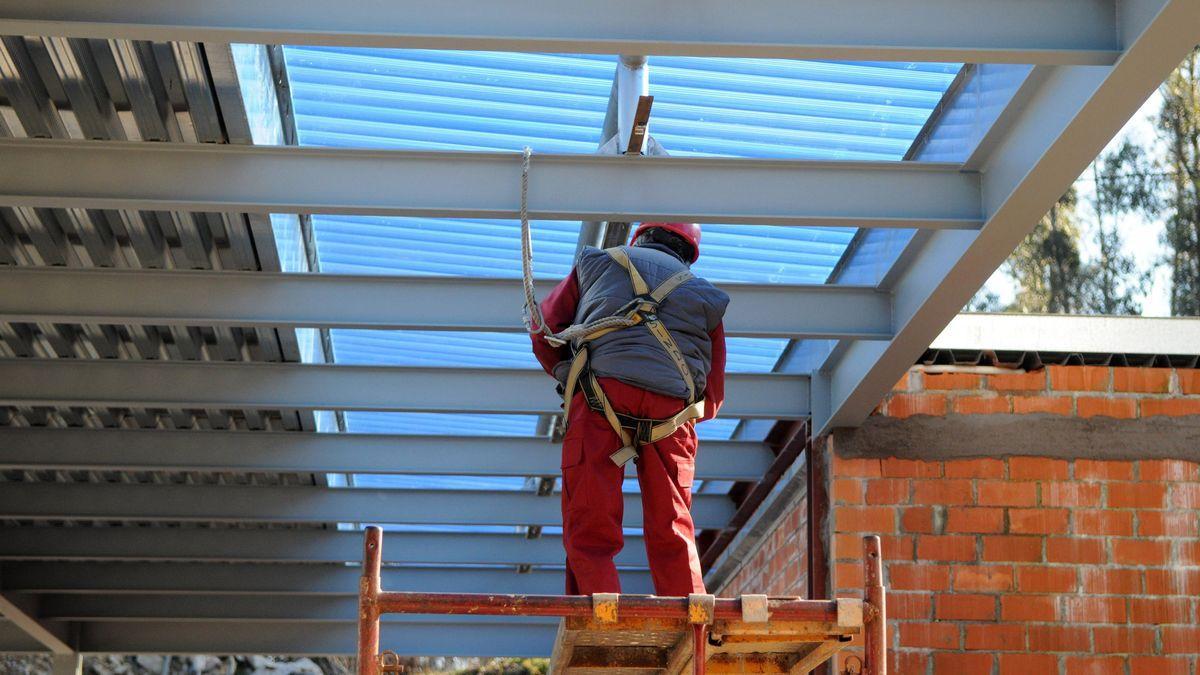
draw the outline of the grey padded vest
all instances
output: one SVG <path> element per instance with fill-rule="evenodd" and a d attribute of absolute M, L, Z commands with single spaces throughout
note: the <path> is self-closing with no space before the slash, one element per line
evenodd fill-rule
<path fill-rule="evenodd" d="M 687 389 L 678 370 L 659 343 L 643 325 L 612 332 L 591 342 L 589 365 L 597 377 L 612 377 L 628 384 L 671 397 L 686 399 Z M 677 288 L 659 308 L 658 316 L 676 341 L 688 364 L 698 397 L 704 392 L 711 363 L 711 342 L 708 334 L 721 322 L 729 301 L 729 296 L 702 278 L 693 278 Z M 578 324 L 613 315 L 634 297 L 629 274 L 601 249 L 586 247 L 582 252 L 575 269 L 580 290 L 580 299 L 574 321 Z M 622 247 L 651 290 L 687 266 L 671 254 L 654 246 Z"/>

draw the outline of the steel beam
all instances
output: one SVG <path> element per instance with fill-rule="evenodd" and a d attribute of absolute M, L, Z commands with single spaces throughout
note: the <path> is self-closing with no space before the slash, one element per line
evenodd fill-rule
<path fill-rule="evenodd" d="M 241 529 L 117 527 L 99 528 L 16 527 L 0 529 L 0 561 L 52 560 L 57 561 L 193 561 L 239 563 L 341 563 L 357 561 L 362 558 L 362 536 L 360 532 L 302 529 Z M 564 561 L 562 539 L 557 535 L 544 534 L 533 540 L 518 534 L 411 532 L 389 532 L 384 562 L 432 565 L 468 565 L 495 564 L 560 565 Z M 641 536 L 626 535 L 624 548 L 615 559 L 620 567 L 644 567 L 648 564 Z"/>
<path fill-rule="evenodd" d="M 1089 316 L 968 313 L 957 315 L 932 343 L 929 348 L 944 349 L 1043 352 L 1182 355 L 1194 353 L 1200 343 L 1200 319 L 1180 317 L 1167 318 L 1132 316 Z"/>
<path fill-rule="evenodd" d="M 523 492 L 510 492 L 299 487 L 27 483 L 8 483 L 0 493 L 0 518 L 27 520 L 123 520 L 191 522 L 197 521 L 323 523 L 352 522 L 439 525 L 561 525 L 560 500 Z M 698 529 L 724 527 L 734 513 L 733 502 L 724 494 L 698 494 L 693 497 L 692 513 Z M 633 494 L 624 497 L 625 527 L 642 527 L 641 496 Z"/>
<path fill-rule="evenodd" d="M 26 634 L 53 654 L 66 656 L 75 654 L 75 650 L 70 643 L 70 627 L 68 623 L 42 618 L 40 598 L 16 594 L 0 593 L 0 615 L 13 626 Z"/>
<path fill-rule="evenodd" d="M 283 274 L 248 272 L 165 271 L 0 267 L 0 320 L 12 322 L 91 323 L 123 325 L 252 326 L 521 332 L 525 330 L 514 308 L 522 294 L 519 279 Z M 790 338 L 819 337 L 890 338 L 890 297 L 869 287 L 765 284 L 727 284 L 720 287 L 732 297 L 725 321 L 727 335 Z M 537 283 L 538 297 L 545 297 L 554 286 L 553 280 Z"/>
<path fill-rule="evenodd" d="M 179 596 L 200 595 L 357 596 L 361 568 L 342 565 L 157 563 L 40 562 L 36 563 L 7 563 L 0 567 L 0 582 L 5 590 L 25 594 L 167 594 Z M 516 568 L 474 568 L 388 567 L 383 570 L 383 588 L 395 591 L 522 594 L 561 594 L 564 584 L 564 571 L 539 569 L 519 574 Z M 626 570 L 621 574 L 623 593 L 653 593 L 653 588 L 648 572 Z"/>
<path fill-rule="evenodd" d="M 199 621 L 173 621 L 99 622 L 82 624 L 81 647 L 85 653 L 345 655 L 354 654 L 356 624 L 352 622 L 324 623 Z M 491 622 L 487 623 L 395 623 L 385 617 L 382 626 L 383 647 L 405 655 L 480 657 L 508 656 L 519 657 L 549 656 L 554 642 L 557 622 L 532 624 Z"/>
<path fill-rule="evenodd" d="M 986 224 L 980 232 L 933 232 L 919 253 L 893 281 L 896 337 L 887 343 L 854 342 L 813 383 L 817 433 L 861 423 L 885 393 L 948 323 L 1062 193 L 1196 43 L 1200 40 L 1200 5 L 1192 0 L 1145 0 L 1123 3 L 1121 33 L 1135 38 L 1114 67 L 1052 67 L 1002 141 L 997 142 L 983 166 Z"/>
<path fill-rule="evenodd" d="M 557 476 L 560 472 L 557 448 L 547 438 L 294 433 L 290 432 L 255 432 L 21 428 L 0 428 L 0 469 L 305 473 L 357 473 L 491 476 Z M 757 481 L 769 467 L 774 457 L 763 443 L 736 441 L 705 441 L 697 459 L 697 479 Z"/>
<path fill-rule="evenodd" d="M 169 0 L 142 0 L 136 3 L 83 3 L 71 0 L 8 0 L 0 12 L 0 23 L 8 33 L 81 37 L 438 49 L 824 59 L 1095 64 L 1112 63 L 1121 49 L 1116 12 L 1127 3 L 1098 0 L 1009 0 L 1000 4 L 989 0 L 900 0 L 881 4 L 872 0 L 844 0 L 834 3 L 761 0 L 752 11 L 720 0 L 696 0 L 683 6 L 664 0 L 588 0 L 563 4 L 547 0 L 517 0 L 499 5 L 482 0 L 453 0 L 420 7 L 377 0 L 360 0 L 331 5 L 320 0 L 258 0 L 253 3 L 219 0 L 180 5 Z"/>
<path fill-rule="evenodd" d="M 89 141 L 0 140 L 0 204 L 12 206 L 68 207 L 171 211 L 371 214 L 471 218 L 518 218 L 522 155 L 518 153 L 355 150 L 350 149 Z M 536 219 L 638 222 L 648 220 L 823 226 L 977 229 L 981 223 L 979 175 L 959 171 L 956 165 L 889 162 L 822 162 L 787 160 L 550 154 L 534 156 L 530 173 L 529 216 Z"/>
<path fill-rule="evenodd" d="M 47 359 L 0 359 L 0 404 L 23 405 L 224 409 L 335 409 L 540 414 L 560 412 L 560 400 L 553 390 L 553 382 L 542 371 L 529 369 L 354 366 L 266 363 L 174 362 Z M 730 374 L 727 381 L 727 401 L 721 412 L 730 417 L 794 419 L 808 415 L 808 376 L 773 374 Z"/>

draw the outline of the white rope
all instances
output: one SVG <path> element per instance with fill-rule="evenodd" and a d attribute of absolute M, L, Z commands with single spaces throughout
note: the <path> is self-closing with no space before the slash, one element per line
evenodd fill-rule
<path fill-rule="evenodd" d="M 606 317 L 584 324 L 573 325 L 558 333 L 553 333 L 546 324 L 535 296 L 532 269 L 533 256 L 530 226 L 528 216 L 528 191 L 529 173 L 532 151 L 529 147 L 525 147 L 522 154 L 522 170 L 520 196 L 520 213 L 523 281 L 525 304 L 522 321 L 529 332 L 544 335 L 547 342 L 556 347 L 560 347 L 576 339 L 582 338 L 594 332 L 608 328 L 623 328 L 636 325 L 637 320 L 621 316 Z"/>

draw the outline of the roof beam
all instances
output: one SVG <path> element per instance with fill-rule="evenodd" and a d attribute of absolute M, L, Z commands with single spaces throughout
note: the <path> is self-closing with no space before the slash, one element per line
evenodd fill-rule
<path fill-rule="evenodd" d="M 268 409 L 333 409 L 530 414 L 559 413 L 561 402 L 543 371 L 530 369 L 351 366 L 315 364 L 182 362 L 44 359 L 0 359 L 0 403 L 14 405 L 125 407 Z M 808 376 L 773 374 L 732 374 L 728 377 L 727 402 L 721 412 L 731 417 L 793 419 L 809 414 Z"/>
<path fill-rule="evenodd" d="M 484 476 L 557 476 L 560 472 L 557 448 L 544 437 L 429 436 L 373 434 L 324 434 L 281 432 L 198 431 L 19 428 L 0 428 L 0 469 L 302 473 L 361 473 Z M 763 443 L 736 441 L 705 441 L 697 462 L 697 479 L 758 480 L 769 468 L 774 456 Z"/>
<path fill-rule="evenodd" d="M 138 593 L 144 594 L 207 595 L 357 596 L 361 568 L 341 565 L 157 563 L 40 563 L 6 564 L 0 569 L 0 578 L 5 590 L 22 593 L 85 594 Z M 540 569 L 520 574 L 515 568 L 504 569 L 404 567 L 383 569 L 383 587 L 392 591 L 523 594 L 554 594 L 562 592 L 564 571 Z M 623 593 L 653 593 L 653 588 L 648 571 L 626 571 L 621 574 Z"/>
<path fill-rule="evenodd" d="M 1132 316 L 1087 316 L 965 313 L 957 315 L 931 344 L 931 349 L 1074 353 L 1182 355 L 1195 354 L 1200 342 L 1200 319 L 1179 317 L 1167 318 Z"/>
<path fill-rule="evenodd" d="M 95 323 L 125 325 L 252 326 L 521 332 L 525 330 L 513 308 L 522 292 L 519 279 L 442 277 L 397 277 L 350 275 L 0 267 L 0 283 L 7 291 L 0 296 L 0 320 L 12 322 Z M 720 287 L 732 297 L 725 322 L 728 335 L 762 337 L 823 337 L 890 338 L 890 297 L 872 288 L 811 285 L 753 284 L 727 284 Z M 545 297 L 553 287 L 554 281 L 537 282 L 538 296 Z"/>
<path fill-rule="evenodd" d="M 0 139 L 0 203 L 11 206 L 100 208 L 140 210 L 369 214 L 461 218 L 518 218 L 520 211 L 521 154 L 517 153 L 355 150 L 330 148 Z M 981 222 L 979 175 L 961 172 L 956 165 L 889 162 L 820 162 L 791 160 L 550 154 L 534 156 L 530 174 L 529 217 L 538 219 L 636 222 L 661 220 L 789 225 L 977 229 Z"/>
<path fill-rule="evenodd" d="M 514 492 L 296 487 L 27 483 L 8 483 L 0 493 L 0 518 L 19 519 L 190 522 L 216 521 L 221 522 L 324 523 L 340 522 L 395 523 L 427 525 L 561 525 L 560 500 L 526 492 Z M 693 497 L 692 513 L 698 529 L 724 527 L 734 513 L 733 502 L 724 494 L 698 494 Z M 624 495 L 625 527 L 642 527 L 641 499 L 639 494 Z"/>
<path fill-rule="evenodd" d="M 39 616 L 40 608 L 39 598 L 16 594 L 0 593 L 0 615 L 15 627 L 29 636 L 55 655 L 74 655 L 75 651 L 70 644 L 70 628 L 67 623 L 51 620 L 47 621 Z"/>
<path fill-rule="evenodd" d="M 259 0 L 254 3 L 220 0 L 180 5 L 169 0 L 143 0 L 137 3 L 82 3 L 75 0 L 8 0 L 0 14 L 0 21 L 9 33 L 79 37 L 474 50 L 868 60 L 1110 64 L 1120 52 L 1117 9 L 1127 3 L 1086 0 L 1010 0 L 1001 4 L 987 0 L 899 0 L 883 4 L 870 0 L 845 0 L 835 3 L 797 3 L 786 0 L 761 0 L 752 12 L 720 0 L 694 0 L 685 10 L 667 0 L 589 0 L 564 4 L 545 0 L 521 0 L 500 5 L 482 0 L 451 0 L 412 11 L 411 7 L 375 0 L 360 0 L 332 5 L 321 0 Z"/>
<path fill-rule="evenodd" d="M 341 563 L 359 561 L 362 556 L 362 536 L 360 532 L 304 529 L 233 529 L 110 527 L 101 528 L 16 527 L 0 529 L 0 561 L 48 560 L 67 561 L 93 560 L 116 561 L 190 561 L 242 563 Z M 413 532 L 387 532 L 389 544 L 384 553 L 384 562 L 435 565 L 507 564 L 560 565 L 563 560 L 562 536 L 547 534 L 531 540 L 520 534 Z M 620 567 L 643 567 L 648 564 L 641 536 L 625 535 L 626 544 L 615 560 Z"/>
<path fill-rule="evenodd" d="M 853 342 L 827 371 L 818 374 L 813 384 L 815 402 L 814 417 L 818 433 L 862 423 L 881 397 L 948 323 L 1039 219 L 1200 38 L 1200 5 L 1191 0 L 1145 0 L 1124 3 L 1121 34 L 1136 37 L 1120 60 L 1112 68 L 1052 67 L 1003 140 L 998 142 L 984 164 L 984 193 L 988 222 L 980 232 L 933 232 L 909 265 L 893 282 L 896 337 L 888 342 Z"/>

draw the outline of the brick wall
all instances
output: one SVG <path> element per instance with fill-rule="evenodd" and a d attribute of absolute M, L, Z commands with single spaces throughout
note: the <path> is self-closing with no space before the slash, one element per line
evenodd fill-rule
<path fill-rule="evenodd" d="M 719 590 L 719 595 L 729 597 L 749 593 L 761 593 L 784 596 L 807 596 L 807 519 L 805 493 L 801 492 L 784 510 L 772 526 L 768 535 L 762 538 L 741 567 Z"/>

